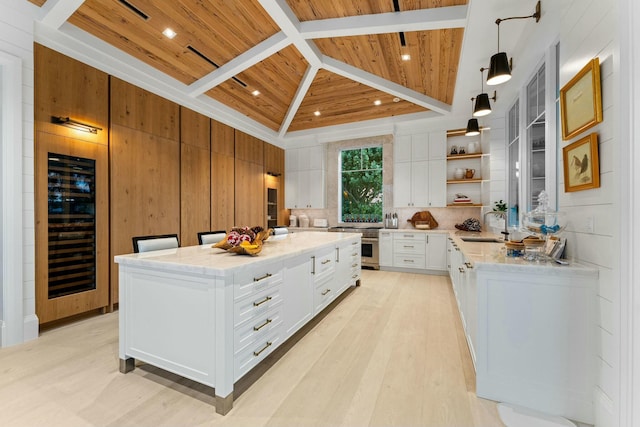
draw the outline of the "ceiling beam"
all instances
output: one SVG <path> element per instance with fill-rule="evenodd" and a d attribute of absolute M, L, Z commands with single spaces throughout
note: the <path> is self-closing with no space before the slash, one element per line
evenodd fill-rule
<path fill-rule="evenodd" d="M 42 15 L 40 21 L 47 26 L 57 29 L 61 27 L 67 20 L 84 2 L 84 0 L 47 0 L 41 9 Z"/>
<path fill-rule="evenodd" d="M 300 36 L 306 39 L 351 36 L 388 33 L 433 30 L 453 28 L 462 28 L 466 25 L 468 6 L 459 6 L 442 7 L 398 12 L 353 16 L 347 17 L 308 21 L 300 23 Z"/>
<path fill-rule="evenodd" d="M 282 123 L 279 130 L 279 137 L 282 138 L 286 133 L 301 104 L 313 81 L 319 69 L 318 67 L 310 65 L 307 69 L 304 75 Z"/>
<path fill-rule="evenodd" d="M 445 103 L 396 83 L 387 80 L 358 68 L 324 55 L 322 68 L 365 85 L 395 96 L 441 114 L 447 114 L 451 113 L 451 106 Z"/>
<path fill-rule="evenodd" d="M 320 67 L 322 55 L 313 42 L 305 39 L 300 34 L 300 22 L 285 0 L 258 0 L 262 7 L 270 16 L 286 35 L 310 64 L 315 67 Z"/>
<path fill-rule="evenodd" d="M 281 50 L 290 45 L 291 41 L 283 32 L 279 32 L 231 60 L 212 72 L 196 81 L 188 86 L 188 92 L 189 96 L 196 97 L 215 87 Z"/>

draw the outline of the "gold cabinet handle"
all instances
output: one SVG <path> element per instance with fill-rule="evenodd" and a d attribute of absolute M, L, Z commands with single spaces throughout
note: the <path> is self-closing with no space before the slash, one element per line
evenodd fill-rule
<path fill-rule="evenodd" d="M 357 267 L 358 265 L 358 263 L 354 263 L 353 265 L 352 263 L 352 267 Z"/>
<path fill-rule="evenodd" d="M 359 253 L 356 252 L 352 253 L 352 256 L 357 256 L 358 254 Z"/>
<path fill-rule="evenodd" d="M 355 274 L 353 275 L 352 276 L 353 280 L 354 279 L 358 277 L 358 276 L 359 275 Z"/>
<path fill-rule="evenodd" d="M 253 329 L 254 331 L 258 331 L 272 322 L 272 319 L 266 319 L 266 321 L 262 324 L 258 326 L 254 326 Z"/>
<path fill-rule="evenodd" d="M 460 273 L 464 273 L 466 271 L 461 267 L 459 267 L 459 271 Z"/>
<path fill-rule="evenodd" d="M 314 256 L 310 257 L 312 258 L 312 270 L 311 274 L 315 275 L 315 265 L 316 257 Z"/>
<path fill-rule="evenodd" d="M 359 243 L 357 242 L 352 242 L 352 245 L 356 245 Z"/>
<path fill-rule="evenodd" d="M 268 273 L 264 274 L 266 275 L 256 278 L 254 277 L 253 281 L 256 282 L 263 280 L 272 276 L 272 274 Z"/>
<path fill-rule="evenodd" d="M 320 294 L 323 296 L 324 296 L 330 292 L 331 290 L 329 289 L 327 289 Z"/>
<path fill-rule="evenodd" d="M 329 259 L 327 259 L 323 261 L 322 260 L 321 264 L 324 265 L 331 262 L 331 260 Z"/>
<path fill-rule="evenodd" d="M 405 248 L 414 248 L 414 246 L 404 245 L 406 246 L 402 246 Z"/>
<path fill-rule="evenodd" d="M 408 259 L 404 259 L 404 262 L 409 262 L 413 263 L 414 261 L 415 260 Z"/>
<path fill-rule="evenodd" d="M 256 352 L 255 350 L 253 353 L 253 354 L 256 358 L 258 356 L 269 347 L 272 345 L 272 342 L 266 342 L 266 344 L 263 348 Z"/>
<path fill-rule="evenodd" d="M 269 296 L 267 296 L 261 301 L 257 302 L 253 302 L 253 306 L 256 307 L 257 307 L 271 300 L 273 298 Z"/>
<path fill-rule="evenodd" d="M 473 266 L 470 262 L 466 262 L 464 263 L 466 267 L 470 269 L 474 267 Z"/>

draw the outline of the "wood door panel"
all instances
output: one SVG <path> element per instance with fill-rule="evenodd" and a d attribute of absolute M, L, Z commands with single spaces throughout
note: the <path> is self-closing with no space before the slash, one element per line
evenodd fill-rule
<path fill-rule="evenodd" d="M 34 90 L 34 112 L 36 127 L 39 131 L 47 132 L 95 143 L 108 145 L 109 104 L 108 100 L 109 88 L 108 75 L 105 73 L 36 43 L 34 47 Z M 51 116 L 67 117 L 103 129 L 94 134 L 75 130 L 51 123 Z M 82 91 L 77 88 L 80 81 L 82 85 Z"/>
<path fill-rule="evenodd" d="M 184 107 L 180 106 L 180 139 L 182 144 L 187 144 L 208 151 L 210 150 L 211 140 L 211 118 Z"/>
<path fill-rule="evenodd" d="M 180 233 L 180 149 L 178 141 L 164 138 L 113 123 L 111 130 L 111 256 L 132 253 L 132 237 L 142 235 Z M 112 301 L 117 302 L 118 288 L 117 282 L 118 274 L 117 264 L 112 262 Z"/>
<path fill-rule="evenodd" d="M 228 231 L 233 227 L 235 219 L 235 160 L 233 156 L 227 156 L 216 153 L 211 153 L 211 230 L 224 230 Z"/>
<path fill-rule="evenodd" d="M 235 163 L 235 225 L 240 226 L 254 226 L 259 225 L 265 228 L 266 224 L 264 194 L 264 177 L 263 166 L 236 158 Z"/>
<path fill-rule="evenodd" d="M 112 76 L 111 81 L 111 123 L 137 130 L 172 140 L 179 140 L 179 106 L 172 102 L 145 90 L 137 87 Z"/>
<path fill-rule="evenodd" d="M 236 159 L 250 162 L 255 164 L 262 165 L 264 164 L 264 142 L 257 138 L 235 129 L 235 155 Z"/>
<path fill-rule="evenodd" d="M 221 154 L 233 158 L 235 155 L 235 129 L 229 126 L 214 120 L 211 120 L 211 152 Z"/>
<path fill-rule="evenodd" d="M 36 313 L 41 324 L 104 307 L 109 306 L 109 212 L 108 151 L 106 145 L 88 143 L 84 141 L 44 132 L 36 132 L 35 182 L 35 197 L 36 227 L 35 231 Z M 49 153 L 95 159 L 95 249 L 96 286 L 94 290 L 62 296 L 49 299 L 48 287 L 49 279 L 48 174 L 48 163 Z"/>
<path fill-rule="evenodd" d="M 276 175 L 280 175 L 284 173 L 284 158 L 285 160 L 284 150 L 278 147 L 271 144 L 264 142 L 264 164 L 266 173 L 272 173 Z"/>
<path fill-rule="evenodd" d="M 190 246 L 198 244 L 197 233 L 211 230 L 211 217 L 210 188 L 211 184 L 210 167 L 210 151 L 183 143 L 181 145 L 180 194 L 180 246 Z"/>

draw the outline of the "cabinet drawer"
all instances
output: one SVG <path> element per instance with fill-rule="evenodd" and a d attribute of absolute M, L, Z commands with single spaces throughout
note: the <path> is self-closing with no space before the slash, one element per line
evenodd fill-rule
<path fill-rule="evenodd" d="M 335 269 L 335 249 L 331 249 L 317 255 L 313 261 L 315 263 L 312 267 L 314 275 L 317 276 L 322 275 L 322 274 Z"/>
<path fill-rule="evenodd" d="M 282 273 L 283 267 L 281 263 L 276 263 L 260 267 L 250 268 L 234 274 L 234 300 L 239 300 L 249 295 L 259 293 L 268 288 L 282 283 Z"/>
<path fill-rule="evenodd" d="M 264 338 L 281 325 L 283 321 L 282 315 L 283 305 L 280 304 L 263 314 L 254 316 L 253 318 L 236 328 L 234 332 L 234 354 L 236 354 L 249 345 Z"/>
<path fill-rule="evenodd" d="M 314 284 L 315 287 L 314 292 L 314 313 L 318 313 L 320 311 L 334 299 L 337 291 L 334 274 L 326 274 L 317 278 Z"/>
<path fill-rule="evenodd" d="M 406 240 L 410 240 L 424 242 L 426 241 L 426 234 L 424 233 L 406 232 L 401 232 L 399 233 L 394 233 L 393 237 L 394 241 Z"/>
<path fill-rule="evenodd" d="M 262 316 L 273 308 L 282 304 L 281 286 L 276 287 L 272 287 L 255 294 L 247 296 L 247 297 L 234 303 L 234 328 L 245 322 L 250 321 L 259 316 Z"/>
<path fill-rule="evenodd" d="M 424 255 L 418 256 L 420 255 L 402 254 L 394 254 L 394 267 L 414 268 L 419 269 L 425 269 L 425 259 Z"/>
<path fill-rule="evenodd" d="M 282 327 L 279 326 L 273 329 L 262 338 L 255 341 L 244 348 L 234 356 L 234 380 L 237 380 L 270 354 L 273 350 L 279 346 L 283 340 Z"/>
<path fill-rule="evenodd" d="M 425 251 L 425 241 L 420 241 L 406 240 L 394 240 L 394 254 L 400 254 L 421 255 L 424 259 Z"/>

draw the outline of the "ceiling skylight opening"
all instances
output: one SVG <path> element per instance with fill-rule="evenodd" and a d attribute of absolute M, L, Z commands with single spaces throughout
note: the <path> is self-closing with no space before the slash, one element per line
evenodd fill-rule
<path fill-rule="evenodd" d="M 260 95 L 260 91 L 256 90 L 254 90 L 250 93 L 254 96 L 256 96 Z"/>
<path fill-rule="evenodd" d="M 378 106 L 382 104 L 381 100 L 375 100 L 374 103 L 374 105 Z"/>
<path fill-rule="evenodd" d="M 314 113 L 315 116 L 320 116 L 321 114 L 319 110 L 316 110 Z"/>
<path fill-rule="evenodd" d="M 172 39 L 178 34 L 173 30 L 171 28 L 167 28 L 163 30 L 162 34 L 166 36 L 167 38 Z"/>
<path fill-rule="evenodd" d="M 411 58 L 410 54 L 402 54 L 401 57 L 402 60 L 405 61 L 409 61 Z"/>

